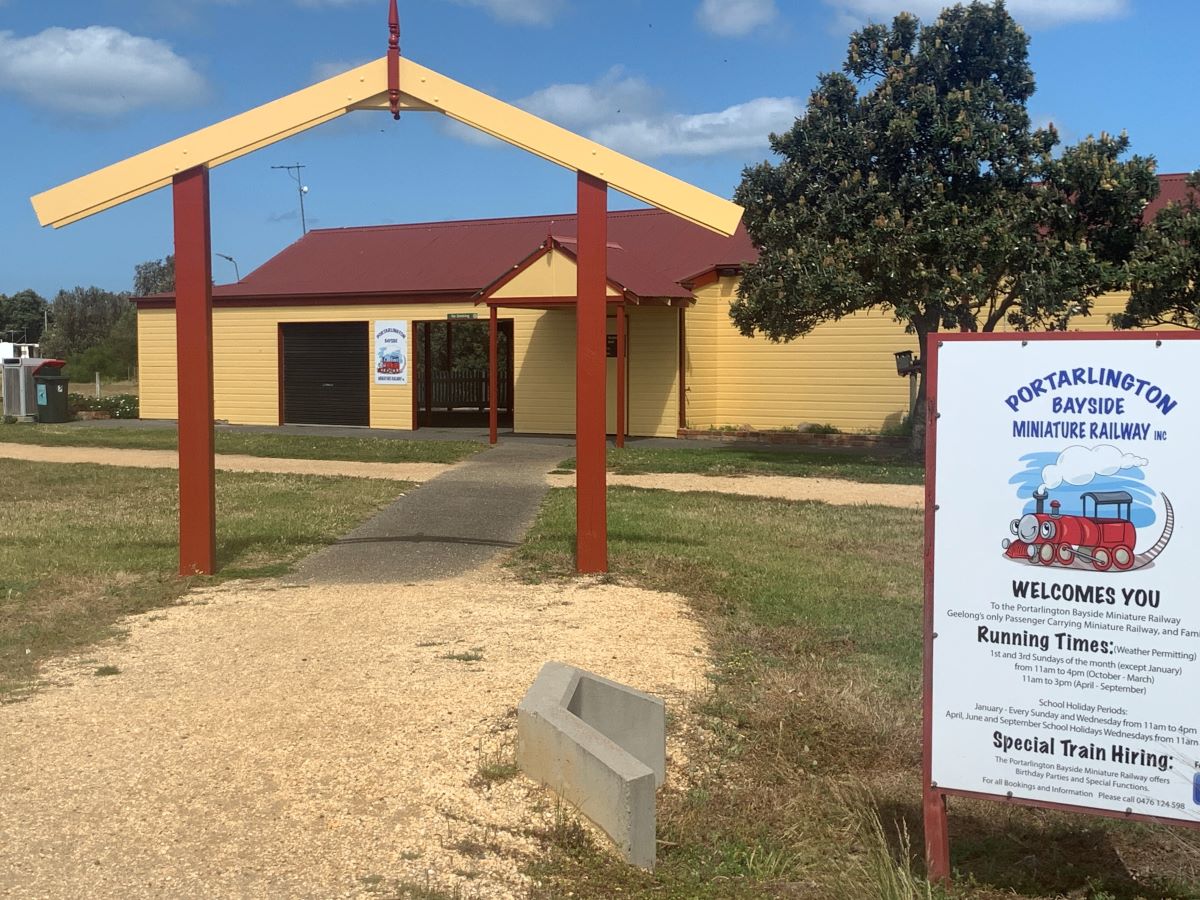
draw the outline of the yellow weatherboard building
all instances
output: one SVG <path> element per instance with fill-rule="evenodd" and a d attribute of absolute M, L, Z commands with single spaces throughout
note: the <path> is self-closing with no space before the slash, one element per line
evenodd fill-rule
<path fill-rule="evenodd" d="M 575 215 L 314 230 L 237 283 L 214 288 L 215 416 L 234 424 L 340 424 L 407 430 L 423 426 L 486 425 L 487 391 L 487 320 L 493 306 L 499 319 L 500 425 L 522 433 L 572 434 L 575 414 Z M 632 436 L 674 437 L 681 430 L 747 426 L 763 430 L 827 424 L 846 432 L 880 432 L 899 425 L 909 409 L 909 379 L 898 377 L 894 353 L 920 349 L 888 311 L 873 310 L 820 326 L 805 337 L 786 344 L 739 335 L 729 316 L 743 265 L 757 257 L 743 225 L 729 238 L 656 209 L 609 212 L 608 287 L 609 342 L 607 431 L 618 431 L 617 329 L 620 318 L 626 323 L 625 431 Z M 171 420 L 176 414 L 174 303 L 169 297 L 138 298 L 142 417 Z M 376 325 L 402 321 L 406 328 L 406 383 L 380 383 L 372 376 Z M 1108 316 L 1125 308 L 1127 293 L 1100 296 L 1089 315 L 1071 321 L 1072 331 L 1108 330 Z M 1161 175 L 1162 192 L 1146 216 L 1183 197 L 1185 176 Z"/>
<path fill-rule="evenodd" d="M 495 306 L 499 322 L 501 424 L 523 433 L 568 434 L 575 432 L 575 215 L 314 230 L 235 284 L 214 287 L 215 416 L 234 424 L 328 424 L 400 429 L 486 424 L 486 320 Z M 608 432 L 617 432 L 617 319 L 626 323 L 626 433 L 635 436 L 676 436 L 680 429 L 745 425 L 768 429 L 826 422 L 846 431 L 874 431 L 899 422 L 907 410 L 908 386 L 896 373 L 893 352 L 915 348 L 915 340 L 885 313 L 869 313 L 822 327 L 803 339 L 784 345 L 738 335 L 728 315 L 743 264 L 757 257 L 743 227 L 728 238 L 654 209 L 610 212 L 608 268 Z M 142 417 L 169 420 L 176 415 L 174 299 L 163 297 L 137 298 Z M 407 330 L 406 383 L 378 383 L 373 374 L 377 325 L 401 321 Z"/>

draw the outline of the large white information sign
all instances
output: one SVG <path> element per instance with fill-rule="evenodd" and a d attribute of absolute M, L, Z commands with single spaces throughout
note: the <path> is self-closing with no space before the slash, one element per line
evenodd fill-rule
<path fill-rule="evenodd" d="M 1025 340 L 947 338 L 937 349 L 931 391 L 936 391 L 931 650 L 929 714 L 932 781 L 938 790 L 970 792 L 1194 823 L 1200 822 L 1200 353 L 1200 341 L 1073 334 Z"/>

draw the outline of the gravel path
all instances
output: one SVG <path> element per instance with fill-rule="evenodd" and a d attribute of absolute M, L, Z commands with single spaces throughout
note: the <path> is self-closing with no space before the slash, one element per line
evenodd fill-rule
<path fill-rule="evenodd" d="M 675 473 L 620 475 L 609 473 L 608 484 L 681 492 L 713 492 L 789 500 L 814 500 L 836 505 L 881 505 L 919 509 L 924 507 L 924 486 L 865 483 L 846 480 L 788 476 L 713 476 Z M 547 476 L 552 487 L 575 487 L 575 474 L 552 474 Z"/>
<path fill-rule="evenodd" d="M 217 470 L 231 471 L 344 476 L 420 482 L 429 480 L 451 469 L 452 465 L 433 463 L 391 463 L 271 458 L 232 454 L 219 454 L 214 457 Z M 86 463 L 141 468 L 178 468 L 178 454 L 174 451 L 118 448 L 41 446 L 0 442 L 0 457 L 39 462 L 70 463 Z"/>
<path fill-rule="evenodd" d="M 61 898 L 378 896 L 403 884 L 461 889 L 465 898 L 525 896 L 528 887 L 517 866 L 534 845 L 522 830 L 552 818 L 546 795 L 522 777 L 488 788 L 471 785 L 481 762 L 511 752 L 515 705 L 545 659 L 560 659 L 665 696 L 675 713 L 686 711 L 682 695 L 701 689 L 708 650 L 681 597 L 589 581 L 528 586 L 492 566 L 458 579 L 399 586 L 288 586 L 274 581 L 225 585 L 189 594 L 187 604 L 129 620 L 130 637 L 55 664 L 44 673 L 54 684 L 22 702 L 0 707 L 0 896 Z M 444 657 L 481 647 L 482 660 L 467 663 Z M 92 674 L 100 664 L 121 670 L 109 678 Z"/>
<path fill-rule="evenodd" d="M 919 509 L 924 505 L 924 486 L 864 483 L 849 480 L 767 475 L 719 476 L 679 473 L 620 475 L 609 473 L 608 484 L 683 492 L 713 492 L 792 500 L 815 500 L 837 505 L 874 504 Z M 239 455 L 216 455 L 216 466 L 219 470 L 344 476 L 425 482 L 451 470 L 455 466 L 433 463 L 385 463 L 267 458 Z M 48 447 L 0 442 L 0 457 L 44 462 L 79 463 L 155 468 L 177 468 L 177 454 L 173 451 L 80 447 Z M 547 482 L 554 487 L 575 487 L 575 474 L 547 475 Z"/>

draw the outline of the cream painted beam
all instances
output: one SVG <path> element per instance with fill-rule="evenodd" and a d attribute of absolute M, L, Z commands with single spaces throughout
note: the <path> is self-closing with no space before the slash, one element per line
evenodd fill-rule
<path fill-rule="evenodd" d="M 201 164 L 212 168 L 358 109 L 387 109 L 387 61 L 383 58 L 37 195 L 31 200 L 41 224 L 61 227 L 170 184 L 174 175 Z M 741 207 L 435 72 L 403 57 L 400 61 L 401 108 L 439 111 L 465 124 L 571 170 L 587 172 L 630 196 L 720 233 L 733 234 L 742 215 Z"/>
<path fill-rule="evenodd" d="M 569 169 L 585 172 L 605 181 L 611 186 L 642 201 L 717 232 L 730 236 L 737 229 L 743 210 L 733 203 L 678 179 L 433 71 L 407 58 L 401 58 L 400 83 L 405 93 L 440 110 L 458 121 Z"/>
<path fill-rule="evenodd" d="M 353 110 L 390 111 L 390 98 L 388 92 L 385 91 L 354 105 Z M 402 92 L 399 104 L 400 110 L 434 112 L 440 111 L 434 107 L 418 100 Z"/>
<path fill-rule="evenodd" d="M 84 176 L 31 198 L 40 223 L 58 228 L 170 184 L 174 175 L 199 165 L 214 167 L 348 113 L 352 106 L 387 90 L 386 59 L 380 59 Z"/>

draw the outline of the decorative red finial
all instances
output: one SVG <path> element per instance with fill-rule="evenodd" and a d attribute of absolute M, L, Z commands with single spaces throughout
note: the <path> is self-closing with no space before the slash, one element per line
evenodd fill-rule
<path fill-rule="evenodd" d="M 390 108 L 395 120 L 400 119 L 399 106 L 400 97 L 399 76 L 399 51 L 400 30 L 397 0 L 390 0 L 389 11 L 389 38 L 387 58 L 388 64 L 388 88 Z"/>

